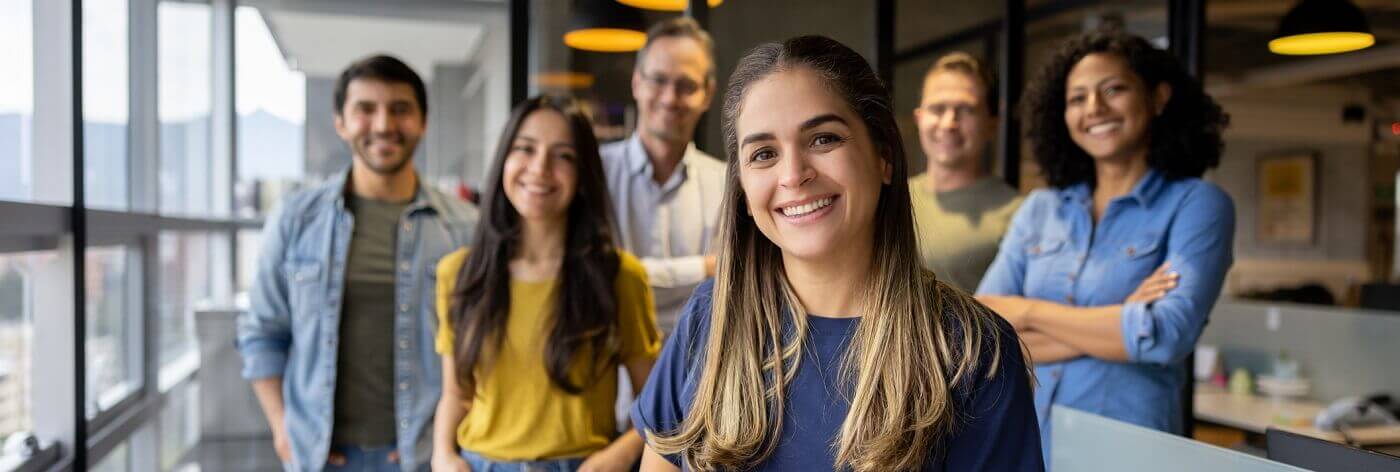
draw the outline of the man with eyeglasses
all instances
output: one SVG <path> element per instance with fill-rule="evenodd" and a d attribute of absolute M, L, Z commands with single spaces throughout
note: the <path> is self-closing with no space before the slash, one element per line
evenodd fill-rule
<path fill-rule="evenodd" d="M 616 234 L 622 247 L 641 258 L 654 292 L 659 327 L 667 334 L 674 327 L 680 310 L 697 284 L 714 274 L 714 235 L 724 188 L 725 165 L 719 160 L 698 150 L 692 142 L 698 122 L 709 107 L 715 92 L 713 40 L 692 18 L 676 18 L 661 22 L 649 30 L 646 44 L 638 53 L 632 80 L 633 95 L 638 105 L 637 129 L 628 139 L 602 146 L 600 150 L 616 216 Z"/>
<path fill-rule="evenodd" d="M 921 146 L 927 158 L 927 172 L 910 178 L 909 184 L 919 237 L 921 254 L 926 267 L 941 279 L 970 292 L 976 289 L 984 273 L 995 257 L 999 242 L 1023 199 L 1016 191 L 986 171 L 986 154 L 996 133 L 997 123 L 994 78 L 978 59 L 965 53 L 958 52 L 942 56 L 925 75 L 920 106 L 914 110 Z"/>

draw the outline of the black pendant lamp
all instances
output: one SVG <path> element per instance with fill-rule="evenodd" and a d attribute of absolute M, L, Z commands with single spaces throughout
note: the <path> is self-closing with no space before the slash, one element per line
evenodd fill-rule
<path fill-rule="evenodd" d="M 577 0 L 574 4 L 574 13 L 568 29 L 563 38 L 565 44 L 576 49 L 601 52 L 625 52 L 638 50 L 645 44 L 644 21 L 640 11 L 612 0 Z"/>
<path fill-rule="evenodd" d="M 1375 40 L 1363 12 L 1348 0 L 1303 0 L 1287 13 L 1280 23 L 1277 33 L 1268 46 L 1272 53 L 1284 55 L 1315 55 L 1340 53 L 1364 49 L 1373 45 Z"/>

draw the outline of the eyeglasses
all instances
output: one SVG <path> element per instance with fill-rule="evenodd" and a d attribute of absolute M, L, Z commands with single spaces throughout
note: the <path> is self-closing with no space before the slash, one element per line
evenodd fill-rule
<path fill-rule="evenodd" d="M 646 84 L 653 89 L 659 91 L 672 87 L 678 97 L 688 97 L 698 92 L 700 88 L 700 84 L 688 78 L 682 77 L 673 78 L 659 73 L 655 73 L 649 74 L 642 70 L 639 74 Z"/>
<path fill-rule="evenodd" d="M 956 105 L 930 104 L 925 107 L 925 111 L 937 119 L 943 119 L 949 110 L 953 112 L 953 121 L 960 122 L 969 118 L 979 111 L 972 106 L 966 105 Z"/>

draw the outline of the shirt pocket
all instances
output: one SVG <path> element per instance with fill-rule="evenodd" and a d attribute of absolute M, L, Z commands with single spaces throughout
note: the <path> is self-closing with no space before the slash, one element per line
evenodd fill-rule
<path fill-rule="evenodd" d="M 1068 284 L 1062 283 L 1056 284 L 1055 275 L 1063 272 L 1060 261 L 1067 252 L 1067 244 L 1063 238 L 1053 237 L 1039 237 L 1026 242 L 1023 250 L 1026 255 L 1026 268 L 1024 294 L 1032 297 L 1050 299 L 1058 299 L 1067 293 Z"/>
<path fill-rule="evenodd" d="M 1162 243 L 1158 234 L 1154 232 L 1145 234 L 1139 237 L 1131 238 L 1123 245 L 1122 254 L 1124 258 L 1131 260 L 1147 258 L 1156 259 L 1160 259 L 1159 254 Z"/>
<path fill-rule="evenodd" d="M 1165 259 L 1165 241 L 1160 240 L 1159 233 L 1151 232 L 1128 238 L 1117 251 L 1117 263 L 1111 266 L 1109 280 L 1122 280 L 1130 283 L 1129 287 L 1123 287 L 1122 297 L 1129 295 L 1137 286 L 1157 269 Z"/>
<path fill-rule="evenodd" d="M 284 263 L 282 267 L 288 285 L 288 304 L 294 319 L 307 317 L 316 313 L 322 307 L 327 305 L 325 293 L 325 276 L 322 263 L 314 260 L 292 260 Z"/>

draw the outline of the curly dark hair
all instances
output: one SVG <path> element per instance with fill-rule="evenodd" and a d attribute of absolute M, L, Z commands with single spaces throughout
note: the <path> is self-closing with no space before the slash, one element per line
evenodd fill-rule
<path fill-rule="evenodd" d="M 1129 67 L 1141 77 L 1150 91 L 1165 81 L 1173 92 L 1162 113 L 1152 120 L 1149 130 L 1151 137 L 1147 165 L 1164 173 L 1168 179 L 1199 177 L 1208 169 L 1218 166 L 1223 145 L 1221 133 L 1229 118 L 1201 86 L 1170 53 L 1156 48 L 1142 38 L 1116 29 L 1105 29 L 1087 33 L 1065 43 L 1026 90 L 1022 104 L 1026 130 L 1036 160 L 1050 185 L 1062 188 L 1082 182 L 1095 183 L 1095 169 L 1092 158 L 1072 140 L 1065 121 L 1066 83 L 1070 70 L 1085 56 L 1095 53 L 1111 53 L 1124 58 Z"/>

